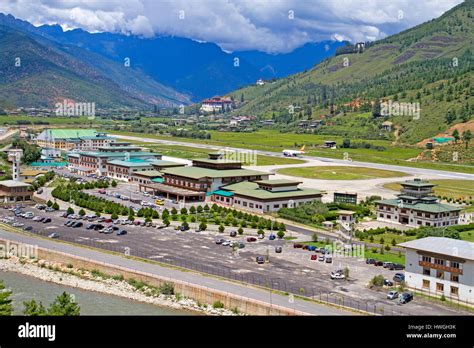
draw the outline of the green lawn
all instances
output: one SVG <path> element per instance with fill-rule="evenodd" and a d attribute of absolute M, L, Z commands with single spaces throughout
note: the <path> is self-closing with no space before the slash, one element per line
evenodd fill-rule
<path fill-rule="evenodd" d="M 385 233 L 380 234 L 376 235 L 373 235 L 374 241 L 374 243 L 377 243 L 382 244 L 379 240 L 383 238 L 384 243 L 383 244 L 388 244 L 392 247 L 392 240 L 395 239 L 396 243 L 397 244 L 416 239 L 416 236 L 407 236 L 401 235 L 394 233 L 387 232 Z M 370 242 L 368 238 L 363 240 L 366 242 Z"/>
<path fill-rule="evenodd" d="M 174 137 L 164 135 L 148 134 L 118 131 L 111 131 L 112 134 L 117 134 L 133 136 L 144 136 L 155 139 L 173 140 L 190 143 L 196 143 L 214 145 L 223 147 L 228 146 L 266 151 L 280 152 L 285 149 L 296 149 L 299 145 L 306 144 L 306 155 L 343 159 L 346 151 L 352 160 L 376 163 L 399 165 L 414 167 L 449 171 L 470 173 L 474 174 L 474 166 L 464 165 L 458 165 L 449 163 L 415 162 L 409 162 L 406 160 L 416 157 L 422 150 L 422 148 L 394 146 L 387 140 L 353 140 L 353 144 L 362 141 L 375 145 L 384 146 L 387 150 L 381 151 L 374 149 L 356 148 L 358 149 L 347 149 L 339 148 L 334 150 L 320 147 L 326 140 L 333 140 L 340 144 L 342 143 L 343 137 L 339 136 L 306 134 L 282 133 L 275 130 L 260 130 L 256 132 L 244 133 L 210 131 L 211 137 L 209 140 Z"/>
<path fill-rule="evenodd" d="M 463 199 L 474 200 L 474 180 L 431 180 L 430 182 L 438 186 L 434 186 L 434 191 L 437 196 L 446 197 L 456 199 Z M 399 191 L 402 186 L 398 183 L 389 183 L 384 185 L 384 188 L 390 189 L 395 191 Z"/>
<path fill-rule="evenodd" d="M 373 258 L 380 261 L 385 262 L 391 262 L 400 264 L 405 265 L 405 257 L 403 252 L 401 252 L 401 256 L 398 255 L 398 252 L 394 253 L 390 251 L 385 251 L 384 249 L 384 254 L 376 253 L 372 252 L 369 248 L 365 248 L 364 253 L 364 258 Z M 327 249 L 331 249 L 332 243 L 329 243 L 329 248 L 325 241 L 319 241 L 317 242 L 304 242 L 300 244 L 303 244 L 317 246 L 318 248 L 322 247 L 326 247 Z"/>
<path fill-rule="evenodd" d="M 278 170 L 278 174 L 302 177 L 311 179 L 334 180 L 355 180 L 381 178 L 400 177 L 408 174 L 401 172 L 359 167 L 333 166 L 323 166 L 319 167 L 313 166 L 311 167 L 306 167 L 286 168 Z"/>
<path fill-rule="evenodd" d="M 207 154 L 213 150 L 186 146 L 152 144 L 144 142 L 133 142 L 133 143 L 147 148 L 155 152 L 161 153 L 163 155 L 173 157 L 188 159 L 201 158 L 207 157 Z M 304 163 L 304 161 L 302 160 L 280 157 L 260 155 L 257 155 L 257 165 L 260 166 L 274 165 L 297 164 Z M 217 147 L 215 151 L 219 150 Z M 252 163 L 248 163 L 249 165 Z"/>
<path fill-rule="evenodd" d="M 464 231 L 459 233 L 461 239 L 466 241 L 473 242 L 474 244 L 474 230 L 470 230 L 472 231 Z"/>

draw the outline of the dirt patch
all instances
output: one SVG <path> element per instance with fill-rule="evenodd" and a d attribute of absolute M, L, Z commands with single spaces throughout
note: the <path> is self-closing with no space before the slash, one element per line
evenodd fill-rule
<path fill-rule="evenodd" d="M 417 143 L 418 147 L 419 146 L 425 147 L 427 142 L 433 141 L 433 138 L 451 136 L 451 135 L 456 128 L 461 135 L 464 131 L 465 131 L 469 130 L 474 133 L 474 120 L 471 120 L 465 123 L 459 123 L 450 127 L 445 132 L 441 132 L 434 136 L 429 138 L 427 138 Z M 447 144 L 451 143 L 449 142 L 450 143 L 445 143 Z"/>

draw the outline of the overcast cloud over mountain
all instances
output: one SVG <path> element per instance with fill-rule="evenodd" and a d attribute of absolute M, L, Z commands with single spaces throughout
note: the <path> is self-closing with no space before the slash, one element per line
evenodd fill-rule
<path fill-rule="evenodd" d="M 8 13 L 37 25 L 46 24 L 59 24 L 66 29 L 80 28 L 92 32 L 106 32 L 132 34 L 147 37 L 158 35 L 169 35 L 216 43 L 224 50 L 257 50 L 274 53 L 288 52 L 306 43 L 331 39 L 339 40 L 360 41 L 375 40 L 411 27 L 436 17 L 461 2 L 461 0 L 422 0 L 418 1 L 406 0 L 385 1 L 381 0 L 340 1 L 316 0 L 312 1 L 290 0 L 206 0 L 200 1 L 178 0 L 110 0 L 106 1 L 84 0 L 37 0 L 2 0 L 0 4 L 0 12 Z"/>

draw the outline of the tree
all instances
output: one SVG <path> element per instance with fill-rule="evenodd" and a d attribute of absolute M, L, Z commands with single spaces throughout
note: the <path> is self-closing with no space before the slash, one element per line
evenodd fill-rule
<path fill-rule="evenodd" d="M 455 139 L 455 143 L 457 143 L 460 139 L 460 135 L 458 130 L 456 129 L 455 129 L 452 134 L 453 138 Z"/>
<path fill-rule="evenodd" d="M 112 219 L 114 220 L 118 219 L 118 215 L 114 212 L 111 216 Z"/>
<path fill-rule="evenodd" d="M 343 139 L 342 148 L 350 148 L 350 143 L 351 145 L 350 139 L 346 138 Z"/>
<path fill-rule="evenodd" d="M 343 270 L 343 274 L 345 278 L 345 280 L 348 280 L 350 272 L 348 267 L 346 266 Z"/>
<path fill-rule="evenodd" d="M 72 207 L 68 207 L 67 212 L 68 216 L 70 214 L 74 214 L 74 211 Z"/>
<path fill-rule="evenodd" d="M 13 309 L 12 303 L 12 299 L 10 297 L 12 293 L 13 292 L 7 289 L 6 289 L 4 284 L 2 280 L 0 280 L 0 316 L 8 316 L 12 315 Z"/>
<path fill-rule="evenodd" d="M 163 219 L 163 223 L 167 228 L 170 224 L 170 222 L 168 218 L 166 217 L 164 218 Z"/>
<path fill-rule="evenodd" d="M 53 203 L 50 199 L 49 201 L 48 199 L 47 204 L 48 207 L 52 207 L 53 205 Z"/>
<path fill-rule="evenodd" d="M 207 228 L 207 224 L 205 222 L 201 222 L 199 225 L 199 229 L 202 231 L 205 231 Z"/>
<path fill-rule="evenodd" d="M 223 233 L 225 231 L 225 227 L 221 224 L 218 229 L 220 233 Z"/>
<path fill-rule="evenodd" d="M 196 213 L 196 209 L 195 206 L 191 206 L 189 210 L 190 214 L 195 214 Z"/>
<path fill-rule="evenodd" d="M 313 233 L 312 236 L 312 240 L 313 242 L 317 242 L 318 240 L 318 235 L 315 233 Z"/>
<path fill-rule="evenodd" d="M 117 188 L 117 183 L 114 179 L 111 184 L 111 186 L 115 188 L 116 186 Z"/>
<path fill-rule="evenodd" d="M 185 229 L 189 229 L 189 225 L 187 221 L 183 221 L 181 226 Z"/>
<path fill-rule="evenodd" d="M 42 316 L 47 315 L 47 311 L 45 307 L 43 306 L 42 302 L 37 303 L 33 298 L 31 301 L 27 301 L 23 302 L 24 307 L 23 314 L 27 316 Z"/>
<path fill-rule="evenodd" d="M 54 202 L 52 206 L 53 209 L 55 210 L 59 210 L 59 208 L 60 208 L 58 203 L 56 202 Z"/>
<path fill-rule="evenodd" d="M 237 231 L 239 235 L 242 235 L 244 231 L 242 227 L 240 227 Z"/>
<path fill-rule="evenodd" d="M 463 132 L 462 138 L 465 143 L 465 146 L 467 150 L 469 145 L 469 144 L 472 138 L 472 134 L 470 130 L 465 130 L 467 131 Z"/>
<path fill-rule="evenodd" d="M 128 220 L 133 222 L 135 219 L 135 217 L 134 216 L 130 214 L 128 217 Z"/>
<path fill-rule="evenodd" d="M 264 229 L 259 229 L 257 232 L 258 235 L 263 235 L 266 233 L 262 230 Z"/>
<path fill-rule="evenodd" d="M 277 233 L 278 238 L 281 239 L 285 236 L 285 232 L 281 230 L 280 229 Z"/>
<path fill-rule="evenodd" d="M 80 308 L 76 302 L 74 301 L 73 297 L 65 292 L 57 297 L 51 305 L 48 310 L 48 315 L 55 316 L 80 316 Z"/>
<path fill-rule="evenodd" d="M 186 208 L 184 207 L 182 208 L 181 208 L 180 212 L 182 215 L 186 215 L 188 212 Z"/>
<path fill-rule="evenodd" d="M 87 215 L 86 214 L 86 213 L 84 209 L 80 209 L 79 213 L 77 213 L 81 216 Z"/>

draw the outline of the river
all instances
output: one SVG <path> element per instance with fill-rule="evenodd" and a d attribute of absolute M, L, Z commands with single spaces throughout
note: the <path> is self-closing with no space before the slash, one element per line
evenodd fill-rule
<path fill-rule="evenodd" d="M 0 271 L 0 280 L 3 280 L 7 288 L 11 289 L 13 293 L 11 297 L 13 301 L 14 309 L 14 314 L 22 315 L 23 302 L 34 298 L 37 302 L 41 301 L 46 308 L 50 303 L 54 301 L 55 297 L 64 291 L 75 296 L 76 301 L 79 305 L 81 309 L 81 315 L 194 315 L 189 311 L 182 311 L 158 306 L 131 300 L 121 297 L 70 287 L 48 282 L 32 277 L 12 272 L 6 272 Z"/>

